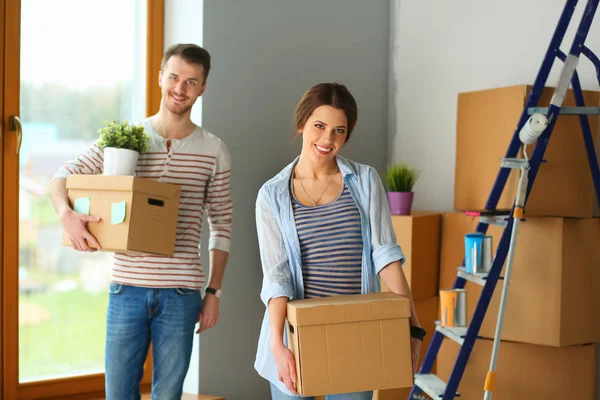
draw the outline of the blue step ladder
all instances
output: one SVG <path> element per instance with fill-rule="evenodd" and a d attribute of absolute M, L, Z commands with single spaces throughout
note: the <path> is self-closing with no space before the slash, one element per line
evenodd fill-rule
<path fill-rule="evenodd" d="M 462 290 L 468 280 L 484 287 L 468 327 L 444 327 L 438 324 L 434 333 L 420 370 L 415 376 L 415 383 L 408 400 L 424 399 L 423 392 L 433 399 L 449 400 L 461 396 L 457 391 L 497 283 L 508 253 L 514 222 L 513 216 L 519 219 L 523 216 L 515 205 L 502 217 L 496 208 L 512 168 L 522 168 L 522 159 L 516 158 L 522 144 L 519 134 L 531 116 L 537 112 L 546 115 L 548 125 L 537 140 L 529 165 L 525 203 L 533 185 L 558 116 L 563 115 L 578 116 L 582 131 L 597 198 L 600 204 L 600 171 L 589 122 L 588 115 L 600 115 L 600 107 L 586 107 L 576 67 L 580 57 L 584 56 L 592 62 L 600 85 L 600 60 L 585 44 L 586 39 L 600 0 L 588 0 L 581 20 L 568 55 L 559 49 L 578 2 L 577 0 L 567 0 L 523 111 L 514 134 L 500 168 L 485 208 L 490 213 L 482 213 L 476 231 L 485 234 L 490 224 L 502 225 L 504 229 L 489 274 L 469 274 L 460 266 L 453 288 Z M 461 347 L 447 383 L 431 372 L 443 339 L 450 339 L 458 343 Z M 563 68 L 549 107 L 537 107 L 543 89 L 546 83 L 556 57 L 564 62 Z M 571 84 L 577 107 L 562 107 L 563 100 Z M 493 388 L 493 382 L 486 382 L 486 389 L 491 392 Z M 482 397 L 485 390 L 482 383 Z"/>

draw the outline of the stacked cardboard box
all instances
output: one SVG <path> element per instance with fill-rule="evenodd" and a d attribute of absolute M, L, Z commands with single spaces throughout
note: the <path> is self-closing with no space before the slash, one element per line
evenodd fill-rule
<path fill-rule="evenodd" d="M 422 326 L 428 332 L 421 347 L 418 365 L 421 365 L 435 329 L 435 322 L 438 318 L 439 302 L 438 289 L 440 243 L 441 213 L 431 212 L 414 211 L 408 216 L 392 216 L 392 221 L 397 242 L 402 248 L 407 260 L 402 268 L 407 278 L 415 304 L 416 311 Z M 375 391 L 373 400 L 407 399 L 412 388 L 399 388 L 387 390 Z M 389 290 L 382 281 L 382 291 Z"/>
<path fill-rule="evenodd" d="M 591 318 L 600 306 L 600 251 L 597 246 L 600 241 L 600 219 L 595 218 L 585 219 L 546 217 L 534 217 L 521 221 L 515 249 L 512 273 L 502 333 L 503 340 L 552 346 L 565 346 L 600 342 L 600 324 L 597 318 Z M 440 288 L 450 288 L 453 284 L 457 268 L 464 256 L 464 246 L 461 241 L 465 234 L 476 230 L 477 220 L 457 212 L 443 214 Z M 494 335 L 502 285 L 499 281 L 480 331 L 482 337 L 493 339 Z M 473 315 L 482 287 L 467 281 L 467 315 Z M 489 229 L 495 244 L 499 241 L 502 229 L 494 226 Z"/>
<path fill-rule="evenodd" d="M 397 242 L 401 247 L 406 257 L 406 261 L 403 267 L 414 300 L 422 300 L 431 298 L 438 295 L 439 262 L 441 213 L 435 212 L 413 211 L 409 216 L 392 216 L 392 222 Z"/>
<path fill-rule="evenodd" d="M 596 345 L 591 344 L 560 348 L 556 347 L 536 346 L 511 342 L 501 342 L 496 372 L 497 376 L 496 388 L 493 393 L 493 399 L 506 400 L 559 399 L 596 400 Z M 460 399 L 483 399 L 483 388 L 490 361 L 493 340 L 481 339 L 476 341 L 459 387 Z M 449 340 L 445 340 L 440 350 L 438 361 L 438 375 L 447 382 L 459 350 L 458 344 Z"/>
<path fill-rule="evenodd" d="M 600 341 L 600 324 L 595 317 L 600 301 L 600 220 L 594 218 L 595 195 L 582 135 L 578 119 L 573 117 L 559 117 L 526 207 L 526 219 L 520 224 L 504 321 L 497 371 L 494 399 L 569 398 L 596 398 L 596 352 L 594 343 Z M 460 94 L 458 104 L 457 135 L 457 150 L 454 210 L 484 209 L 498 171 L 531 88 L 527 86 L 510 87 Z M 462 399 L 482 398 L 485 378 L 489 365 L 502 288 L 499 281 L 485 318 L 466 370 L 459 387 Z M 440 289 L 451 289 L 456 277 L 456 270 L 465 256 L 464 235 L 475 231 L 478 221 L 459 212 L 444 214 L 442 220 L 442 243 L 440 271 Z M 459 346 L 445 339 L 438 357 L 438 375 L 447 380 L 455 362 Z M 511 174 L 497 208 L 510 208 L 514 202 L 519 171 L 514 170 Z M 479 299 L 482 286 L 467 282 L 467 315 L 470 320 Z M 491 225 L 487 231 L 493 238 L 493 255 L 504 229 Z M 587 105 L 600 105 L 600 93 L 587 91 L 583 94 Z M 554 89 L 545 88 L 539 106 L 547 105 Z M 573 94 L 569 91 L 563 106 L 574 106 Z M 598 132 L 598 117 L 590 119 L 593 132 Z"/>
<path fill-rule="evenodd" d="M 531 86 L 517 86 L 458 94 L 458 103 L 454 209 L 463 210 L 484 208 L 500 167 L 500 159 L 505 155 L 530 91 Z M 596 200 L 582 133 L 577 117 L 560 116 L 557 121 L 544 156 L 545 161 L 540 169 L 528 200 L 526 212 L 528 216 L 552 216 L 586 218 L 591 218 Z M 507 184 L 498 204 L 497 209 L 510 208 L 514 202 L 520 171 L 512 170 Z M 600 92 L 584 91 L 585 105 L 600 105 Z M 548 106 L 553 93 L 553 88 L 546 88 L 542 93 L 539 106 Z M 568 91 L 563 106 L 575 106 L 573 94 Z M 590 117 L 592 133 L 598 134 L 598 117 Z M 530 145 L 527 152 L 531 155 L 534 145 Z"/>

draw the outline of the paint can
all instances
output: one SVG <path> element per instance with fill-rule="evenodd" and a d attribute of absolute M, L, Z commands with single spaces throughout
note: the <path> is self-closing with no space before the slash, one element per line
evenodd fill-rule
<path fill-rule="evenodd" d="M 465 235 L 464 242 L 465 240 L 465 269 L 467 273 L 475 273 L 480 272 L 481 266 L 481 258 L 483 241 L 484 235 L 481 233 L 470 233 Z"/>
<path fill-rule="evenodd" d="M 492 263 L 492 236 L 487 235 L 483 237 L 482 252 L 482 269 L 478 272 L 488 273 L 490 272 Z"/>
<path fill-rule="evenodd" d="M 441 316 L 440 321 L 440 325 L 447 327 L 466 327 L 466 299 L 467 293 L 465 289 L 451 289 L 449 290 L 440 290 L 440 310 Z"/>

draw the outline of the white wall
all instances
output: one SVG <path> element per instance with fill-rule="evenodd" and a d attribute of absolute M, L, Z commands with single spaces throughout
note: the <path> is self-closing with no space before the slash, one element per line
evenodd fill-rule
<path fill-rule="evenodd" d="M 203 16 L 204 0 L 165 0 L 164 31 L 164 49 L 166 50 L 170 45 L 178 43 L 194 43 L 201 46 L 203 45 Z M 202 125 L 202 96 L 193 107 L 191 118 L 197 125 Z"/>
<path fill-rule="evenodd" d="M 171 45 L 177 43 L 194 43 L 202 46 L 203 42 L 203 0 L 165 0 L 164 39 L 164 51 Z M 190 365 L 184 384 L 184 392 L 197 394 L 200 393 L 199 383 L 200 345 L 199 335 L 195 335 Z M 202 98 L 200 98 L 193 107 L 191 118 L 197 125 L 202 125 Z M 204 264 L 208 265 L 207 259 L 206 234 L 203 237 L 203 244 L 202 255 L 204 258 Z"/>
<path fill-rule="evenodd" d="M 457 95 L 461 92 L 504 86 L 533 83 L 565 2 L 561 0 L 506 0 L 498 2 L 475 0 L 392 0 L 396 17 L 392 37 L 393 99 L 395 115 L 389 118 L 396 127 L 392 131 L 392 147 L 391 162 L 407 162 L 422 170 L 421 178 L 415 186 L 415 209 L 448 211 L 453 208 Z M 598 82 L 590 62 L 582 57 L 578 70 L 583 88 L 598 89 Z M 586 1 L 580 1 L 562 46 L 563 52 L 568 52 L 576 26 L 579 22 Z M 596 53 L 600 55 L 600 15 L 597 14 L 586 44 Z M 546 85 L 552 86 L 556 84 L 562 63 L 557 62 Z"/>

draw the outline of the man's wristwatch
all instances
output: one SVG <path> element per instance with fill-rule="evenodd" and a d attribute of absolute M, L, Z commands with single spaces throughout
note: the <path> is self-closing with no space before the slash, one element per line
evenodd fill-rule
<path fill-rule="evenodd" d="M 220 289 L 216 289 L 209 287 L 208 286 L 205 290 L 205 293 L 208 293 L 213 295 L 217 298 L 220 298 L 222 294 L 222 290 Z"/>
<path fill-rule="evenodd" d="M 410 329 L 410 333 L 411 337 L 415 338 L 421 341 L 423 341 L 424 337 L 426 336 L 426 332 L 423 328 L 415 326 L 411 326 Z"/>

